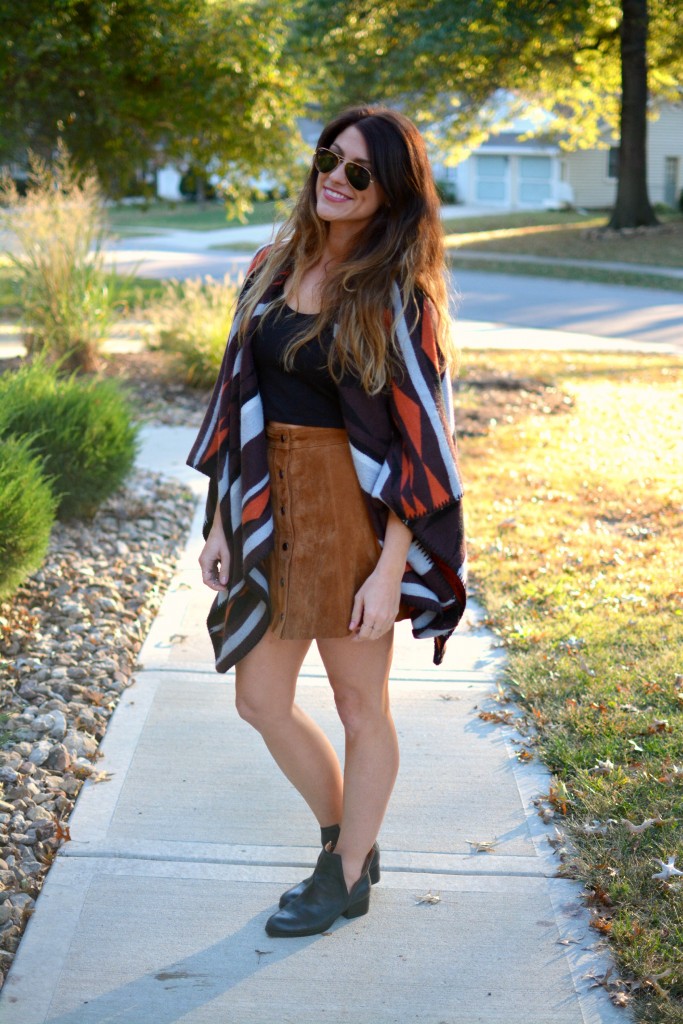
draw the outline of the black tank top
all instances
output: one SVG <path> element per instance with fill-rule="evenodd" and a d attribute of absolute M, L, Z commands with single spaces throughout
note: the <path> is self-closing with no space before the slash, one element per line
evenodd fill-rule
<path fill-rule="evenodd" d="M 253 339 L 254 358 L 264 410 L 265 420 L 317 427 L 344 427 L 336 384 L 331 378 L 327 365 L 327 357 L 332 338 L 331 329 L 321 337 L 312 340 L 297 351 L 292 371 L 286 371 L 282 363 L 284 351 L 292 338 L 301 334 L 315 314 L 302 314 L 285 305 L 281 313 L 263 316 Z"/>

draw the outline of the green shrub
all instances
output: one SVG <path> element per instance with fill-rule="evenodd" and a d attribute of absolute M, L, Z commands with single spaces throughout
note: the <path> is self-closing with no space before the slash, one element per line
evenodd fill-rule
<path fill-rule="evenodd" d="M 220 367 L 239 289 L 237 285 L 226 276 L 222 282 L 209 278 L 167 282 L 163 297 L 146 309 L 146 316 L 152 326 L 154 343 L 175 356 L 185 382 L 194 387 L 209 388 L 214 384 Z"/>
<path fill-rule="evenodd" d="M 57 502 L 50 485 L 41 469 L 41 460 L 31 453 L 29 439 L 0 438 L 0 599 L 9 596 L 24 579 L 41 565 L 46 553 L 55 517 Z"/>
<path fill-rule="evenodd" d="M 50 477 L 58 502 L 58 514 L 61 519 L 92 515 L 100 503 L 118 488 L 133 467 L 137 445 L 137 427 L 132 423 L 130 406 L 116 382 L 75 377 L 59 378 L 55 367 L 49 367 L 43 359 L 0 377 L 0 437 L 15 436 L 28 438 L 33 452 L 41 459 L 44 472 Z"/>
<path fill-rule="evenodd" d="M 24 342 L 29 353 L 45 352 L 52 358 L 60 359 L 68 369 L 95 370 L 100 344 L 108 334 L 115 318 L 114 273 L 105 273 L 103 245 L 106 237 L 104 201 L 95 175 L 80 175 L 72 166 L 66 149 L 62 145 L 52 166 L 33 156 L 26 195 L 22 197 L 7 173 L 0 180 L 0 227 L 8 231 L 14 243 L 10 257 L 15 269 L 16 290 L 24 331 Z"/>

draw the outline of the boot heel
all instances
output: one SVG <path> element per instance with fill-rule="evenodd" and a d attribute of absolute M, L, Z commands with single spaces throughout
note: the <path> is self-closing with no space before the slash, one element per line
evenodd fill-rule
<path fill-rule="evenodd" d="M 344 911 L 342 916 L 348 919 L 356 918 L 367 914 L 369 910 L 370 899 L 369 892 L 368 894 L 348 907 L 346 911 Z"/>
<path fill-rule="evenodd" d="M 370 867 L 369 872 L 369 876 L 371 884 L 377 884 L 380 880 L 380 868 L 379 861 Z"/>

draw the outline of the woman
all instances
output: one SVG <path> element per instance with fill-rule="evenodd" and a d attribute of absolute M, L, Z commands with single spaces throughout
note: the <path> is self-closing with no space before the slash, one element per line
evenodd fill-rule
<path fill-rule="evenodd" d="M 435 662 L 465 609 L 465 550 L 448 370 L 455 357 L 450 336 L 439 204 L 422 138 L 408 118 L 384 108 L 357 108 L 343 112 L 323 129 L 309 175 L 292 214 L 271 246 L 257 253 L 243 286 L 217 384 L 188 462 L 210 478 L 200 564 L 204 583 L 217 594 L 207 620 L 219 673 L 235 665 L 237 712 L 262 734 L 274 759 L 311 808 L 320 825 L 323 848 L 312 876 L 285 893 L 265 929 L 273 936 L 311 935 L 326 930 L 338 916 L 356 917 L 368 911 L 371 884 L 379 879 L 378 833 L 397 774 L 399 753 L 387 695 L 395 619 L 411 616 L 414 636 L 435 638 Z M 312 639 L 316 640 L 346 735 L 344 771 L 326 735 L 295 702 L 296 678 Z"/>

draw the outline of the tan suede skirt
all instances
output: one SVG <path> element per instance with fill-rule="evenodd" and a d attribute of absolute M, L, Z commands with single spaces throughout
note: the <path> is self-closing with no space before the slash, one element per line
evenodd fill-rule
<path fill-rule="evenodd" d="M 344 429 L 312 427 L 271 422 L 266 426 L 273 516 L 275 527 L 275 547 L 267 562 L 272 611 L 271 628 L 280 639 L 349 637 L 349 625 L 355 594 L 376 566 L 381 549 L 371 523 L 352 460 L 347 433 Z"/>

